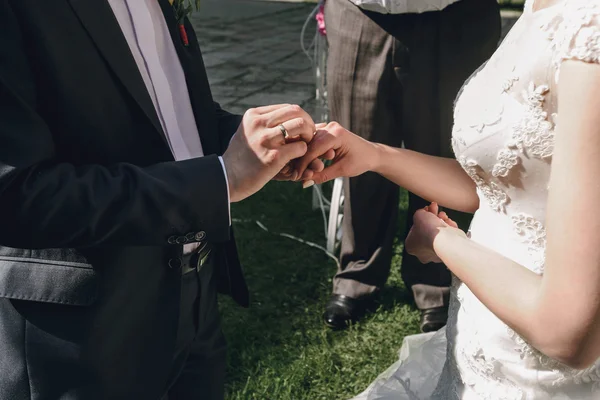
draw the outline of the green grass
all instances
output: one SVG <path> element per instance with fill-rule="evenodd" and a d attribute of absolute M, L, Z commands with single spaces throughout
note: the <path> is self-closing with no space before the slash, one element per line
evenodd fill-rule
<path fill-rule="evenodd" d="M 318 400 L 347 399 L 365 389 L 373 379 L 395 361 L 404 336 L 418 331 L 418 315 L 401 281 L 399 271 L 401 243 L 396 243 L 392 274 L 382 295 L 379 310 L 345 332 L 333 332 L 323 326 L 321 316 L 325 302 L 330 294 L 332 277 L 336 269 L 335 262 L 319 250 L 264 231 L 251 222 L 236 222 L 234 226 L 252 298 L 251 309 L 241 309 L 224 296 L 221 300 L 224 328 L 229 344 L 229 364 L 227 386 L 227 399 L 262 399 Z M 325 241 L 321 213 L 311 209 L 311 191 L 289 183 L 273 183 L 257 195 L 233 208 L 233 218 L 244 220 L 260 220 L 272 231 L 288 233 L 324 245 Z M 400 206 L 405 209 L 407 198 L 404 194 Z"/>

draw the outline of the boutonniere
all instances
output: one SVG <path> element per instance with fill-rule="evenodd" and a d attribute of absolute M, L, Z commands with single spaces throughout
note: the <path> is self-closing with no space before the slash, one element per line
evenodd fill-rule
<path fill-rule="evenodd" d="M 175 15 L 177 22 L 180 35 L 182 41 L 184 46 L 188 46 L 189 42 L 187 32 L 185 28 L 185 18 L 189 16 L 194 10 L 199 10 L 200 6 L 200 0 L 169 0 L 170 3 L 174 10 Z"/>

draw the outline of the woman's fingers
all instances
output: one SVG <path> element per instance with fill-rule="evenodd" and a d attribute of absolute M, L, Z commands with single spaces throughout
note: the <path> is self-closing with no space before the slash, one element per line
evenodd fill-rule
<path fill-rule="evenodd" d="M 447 224 L 455 228 L 459 228 L 458 227 L 457 223 L 450 218 L 449 217 L 446 212 L 442 211 L 439 211 L 439 206 L 436 202 L 432 202 L 430 205 L 425 207 L 424 210 L 428 212 L 432 213 L 436 215 Z"/>
<path fill-rule="evenodd" d="M 273 180 L 282 181 L 290 181 L 294 180 L 295 176 L 294 177 L 295 171 L 291 163 L 287 163 L 281 170 L 273 179 Z"/>
<path fill-rule="evenodd" d="M 450 218 L 446 213 L 442 211 L 438 215 L 439 218 L 443 220 L 446 224 L 454 228 L 458 228 L 458 227 L 457 223 Z"/>
<path fill-rule="evenodd" d="M 314 172 L 320 172 L 324 170 L 325 167 L 324 162 L 317 158 L 310 163 L 308 167 L 308 170 L 310 170 Z"/>
<path fill-rule="evenodd" d="M 289 163 L 287 164 L 286 164 L 280 172 L 280 173 L 284 175 L 288 175 L 292 172 L 292 168 Z"/>
<path fill-rule="evenodd" d="M 307 168 L 303 173 L 302 176 L 299 176 L 299 180 L 303 180 L 304 181 L 312 179 L 315 175 L 315 173 L 317 173 L 321 172 L 325 169 L 325 165 L 324 164 L 320 159 L 316 159 L 311 162 Z"/>
<path fill-rule="evenodd" d="M 326 153 L 321 156 L 321 159 L 330 161 L 335 159 L 336 153 L 335 155 L 335 150 L 331 149 L 329 149 Z"/>
<path fill-rule="evenodd" d="M 315 173 L 323 171 L 325 168 L 325 163 L 321 160 L 332 161 L 335 157 L 335 150 L 331 149 L 318 159 L 312 161 L 304 172 L 300 179 L 305 180 L 311 179 Z"/>
<path fill-rule="evenodd" d="M 458 224 L 454 221 L 452 219 L 448 218 L 448 220 L 446 222 L 448 225 L 454 228 L 459 229 L 459 228 Z"/>
<path fill-rule="evenodd" d="M 296 168 L 300 175 L 304 173 L 304 172 L 313 161 L 325 155 L 332 155 L 329 153 L 339 146 L 339 139 L 328 132 L 323 130 L 318 130 L 315 135 L 313 140 L 310 145 L 307 152 L 296 164 Z"/>
<path fill-rule="evenodd" d="M 314 177 L 315 173 L 315 172 L 309 169 L 306 169 L 303 174 L 301 178 L 301 180 L 307 181 L 305 180 L 310 180 Z"/>
<path fill-rule="evenodd" d="M 303 179 L 305 182 L 304 186 L 309 187 L 315 184 L 321 184 L 332 180 L 336 178 L 346 176 L 344 172 L 343 166 L 338 163 L 335 163 L 330 166 L 326 167 L 323 171 L 316 173 L 310 170 L 305 171 L 308 177 Z"/>

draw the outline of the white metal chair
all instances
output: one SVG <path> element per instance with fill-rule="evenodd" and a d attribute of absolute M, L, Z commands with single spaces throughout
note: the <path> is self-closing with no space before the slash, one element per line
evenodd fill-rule
<path fill-rule="evenodd" d="M 316 82 L 316 87 L 315 98 L 316 102 L 315 117 L 320 121 L 328 121 L 327 95 L 326 76 L 327 52 L 327 42 L 325 34 L 317 25 L 312 43 L 307 49 L 304 44 L 305 33 L 307 28 L 311 21 L 315 21 L 315 17 L 322 8 L 325 0 L 321 0 L 307 19 L 303 27 L 301 37 L 301 45 L 303 50 L 307 56 L 313 63 Z M 323 193 L 323 187 L 316 185 L 313 188 L 313 209 L 320 209 L 323 214 L 327 244 L 326 248 L 329 253 L 334 254 L 337 250 L 341 241 L 342 231 L 343 205 L 344 199 L 343 178 L 334 179 L 332 192 L 330 201 L 326 199 Z"/>
<path fill-rule="evenodd" d="M 342 234 L 342 229 L 343 209 L 344 201 L 343 178 L 336 178 L 334 181 L 330 205 L 327 232 L 327 250 L 331 253 L 336 252 L 341 242 Z"/>

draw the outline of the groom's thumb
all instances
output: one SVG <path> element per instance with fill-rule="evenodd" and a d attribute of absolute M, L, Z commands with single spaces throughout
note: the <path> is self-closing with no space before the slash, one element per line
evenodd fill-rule
<path fill-rule="evenodd" d="M 306 154 L 308 147 L 306 142 L 302 141 L 297 141 L 293 142 L 290 142 L 284 145 L 279 149 L 280 159 L 282 165 L 288 164 L 291 160 L 296 159 L 302 157 Z"/>

